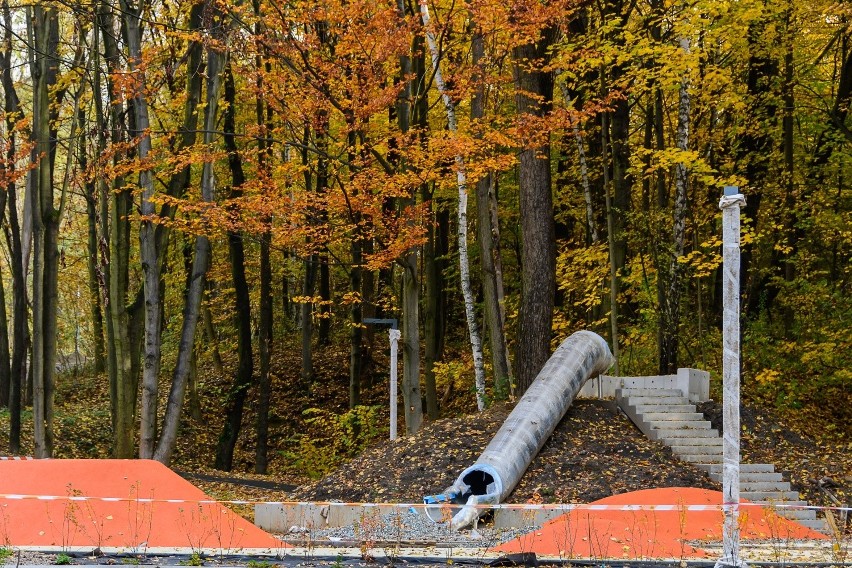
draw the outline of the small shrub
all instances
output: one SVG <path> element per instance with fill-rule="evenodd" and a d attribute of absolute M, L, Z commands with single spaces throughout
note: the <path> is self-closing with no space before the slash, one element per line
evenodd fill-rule
<path fill-rule="evenodd" d="M 380 424 L 384 417 L 380 415 L 384 407 L 376 406 L 358 406 L 339 415 L 317 407 L 304 410 L 305 421 L 312 434 L 299 436 L 297 443 L 297 449 L 284 455 L 294 462 L 294 466 L 314 478 L 319 478 L 335 468 L 340 462 L 357 454 L 386 433 L 385 427 Z"/>
<path fill-rule="evenodd" d="M 5 560 L 9 558 L 13 555 L 13 550 L 9 547 L 4 546 L 0 546 L 0 563 L 4 563 Z"/>
<path fill-rule="evenodd" d="M 72 564 L 72 557 L 65 553 L 61 553 L 56 556 L 54 563 L 56 565 L 67 565 Z"/>
<path fill-rule="evenodd" d="M 193 552 L 189 558 L 180 561 L 178 565 L 185 566 L 203 566 L 204 562 L 202 558 L 198 552 Z"/>

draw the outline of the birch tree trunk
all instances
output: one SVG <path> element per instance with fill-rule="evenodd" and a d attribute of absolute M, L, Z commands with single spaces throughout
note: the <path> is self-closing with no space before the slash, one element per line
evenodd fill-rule
<path fill-rule="evenodd" d="M 459 198 L 458 207 L 458 239 L 461 286 L 464 299 L 466 317 L 473 356 L 477 405 L 480 411 L 485 409 L 485 376 L 481 340 L 475 314 L 474 300 L 471 288 L 467 244 L 467 210 L 468 194 L 464 158 L 460 155 L 456 155 L 455 162 Z M 448 128 L 452 134 L 457 132 L 457 124 L 455 112 L 455 104 L 448 92 L 440 70 L 440 55 L 435 36 L 430 29 L 430 17 L 427 2 L 421 2 L 420 10 L 433 67 L 435 79 L 447 116 Z"/>
<path fill-rule="evenodd" d="M 585 153 L 585 144 L 577 121 L 573 119 L 569 119 L 578 155 L 578 159 L 580 168 L 580 174 L 586 211 L 587 226 L 589 233 L 590 242 L 593 244 L 599 243 L 599 236 L 595 219 L 594 212 L 592 194 Z M 564 84 L 560 82 L 560 89 L 567 104 L 571 106 L 572 102 L 570 94 Z"/>

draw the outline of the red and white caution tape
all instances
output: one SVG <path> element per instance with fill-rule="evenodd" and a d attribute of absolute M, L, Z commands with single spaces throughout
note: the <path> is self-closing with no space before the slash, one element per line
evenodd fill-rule
<path fill-rule="evenodd" d="M 446 504 L 400 503 L 322 502 L 286 501 L 224 500 L 205 499 L 199 500 L 177 499 L 161 499 L 145 497 L 99 497 L 80 495 L 63 495 L 7 494 L 0 493 L 0 500 L 19 501 L 23 500 L 84 502 L 89 501 L 141 503 L 160 503 L 206 505 L 266 505 L 300 507 L 346 507 L 415 509 L 423 507 L 453 507 Z M 707 511 L 722 510 L 726 503 L 697 505 L 693 504 L 627 504 L 619 505 L 597 504 L 514 504 L 476 505 L 482 509 L 535 510 L 554 510 L 562 512 L 578 511 Z M 779 509 L 804 509 L 842 511 L 852 511 L 852 507 L 802 505 L 780 502 L 770 505 L 742 502 L 741 507 L 755 506 Z"/>

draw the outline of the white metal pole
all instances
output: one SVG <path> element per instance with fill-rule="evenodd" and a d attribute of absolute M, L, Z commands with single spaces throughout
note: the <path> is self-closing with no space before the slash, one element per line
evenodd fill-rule
<path fill-rule="evenodd" d="M 726 186 L 719 204 L 722 214 L 723 250 L 723 462 L 722 474 L 724 518 L 723 533 L 723 557 L 716 562 L 716 568 L 724 566 L 746 566 L 740 557 L 740 534 L 738 525 L 740 494 L 740 329 L 739 321 L 740 311 L 740 207 L 745 203 L 745 199 L 736 186 Z"/>
<path fill-rule="evenodd" d="M 390 406 L 390 440 L 395 440 L 397 437 L 397 367 L 398 342 L 401 337 L 401 331 L 397 329 L 389 329 L 390 349 L 390 398 L 389 402 Z"/>

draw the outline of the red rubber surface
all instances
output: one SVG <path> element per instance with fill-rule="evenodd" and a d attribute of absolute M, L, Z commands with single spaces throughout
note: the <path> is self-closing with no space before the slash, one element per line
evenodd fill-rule
<path fill-rule="evenodd" d="M 723 514 L 721 510 L 689 511 L 680 508 L 689 505 L 720 505 L 723 501 L 721 492 L 692 488 L 662 488 L 625 493 L 601 499 L 593 504 L 624 505 L 676 505 L 674 511 L 598 511 L 576 510 L 545 523 L 540 529 L 494 548 L 494 551 L 509 553 L 534 552 L 540 555 L 559 556 L 566 558 L 615 558 L 622 559 L 675 558 L 705 558 L 709 555 L 700 548 L 700 541 L 722 541 Z M 740 508 L 741 539 L 774 539 L 780 542 L 789 542 L 805 539 L 828 539 L 824 535 L 760 507 L 747 506 Z"/>
<path fill-rule="evenodd" d="M 0 463 L 0 545 L 19 547 L 106 547 L 141 552 L 148 548 L 171 547 L 197 550 L 206 549 L 234 552 L 244 549 L 268 549 L 273 551 L 285 547 L 280 541 L 218 503 L 197 503 L 211 498 L 159 462 L 148 460 L 42 460 L 4 461 Z M 2 495 L 83 496 L 94 499 L 75 501 L 64 499 L 39 500 L 30 498 L 11 499 Z M 179 500 L 184 502 L 141 502 L 136 499 Z M 104 497 L 122 499 L 113 502 L 96 499 Z"/>

